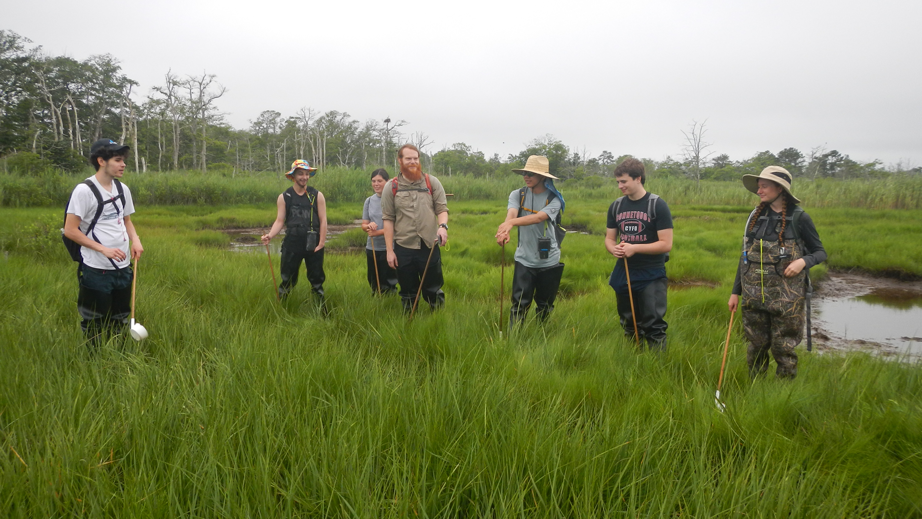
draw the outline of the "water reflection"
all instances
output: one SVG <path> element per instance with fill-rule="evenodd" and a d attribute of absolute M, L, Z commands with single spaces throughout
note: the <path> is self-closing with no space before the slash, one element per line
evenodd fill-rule
<path fill-rule="evenodd" d="M 855 297 L 821 299 L 814 304 L 814 319 L 822 321 L 825 330 L 847 341 L 866 341 L 886 346 L 888 351 L 899 354 L 922 355 L 922 297 L 917 291 L 890 289 L 876 289 L 870 293 Z"/>

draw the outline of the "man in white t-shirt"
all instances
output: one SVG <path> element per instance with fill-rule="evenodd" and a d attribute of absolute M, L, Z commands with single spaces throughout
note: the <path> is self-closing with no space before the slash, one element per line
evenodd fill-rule
<path fill-rule="evenodd" d="M 79 290 L 77 305 L 81 320 L 81 326 L 90 346 L 97 346 L 105 334 L 119 333 L 129 320 L 133 274 L 130 264 L 131 258 L 138 259 L 144 250 L 129 216 L 135 212 L 130 190 L 118 181 L 123 175 L 129 147 L 121 145 L 109 139 L 101 139 L 92 144 L 90 162 L 97 172 L 74 189 L 68 205 L 64 228 L 64 235 L 81 246 L 81 261 L 78 268 Z M 97 215 L 100 198 L 103 208 L 91 230 L 90 225 Z"/>

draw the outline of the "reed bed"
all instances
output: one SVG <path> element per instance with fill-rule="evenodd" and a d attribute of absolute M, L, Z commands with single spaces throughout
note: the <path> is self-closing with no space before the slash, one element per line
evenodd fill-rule
<path fill-rule="evenodd" d="M 261 204 L 275 200 L 279 193 L 290 185 L 283 172 L 264 172 L 228 177 L 220 174 L 180 171 L 173 172 L 129 173 L 126 178 L 138 205 L 222 205 Z M 793 190 L 807 206 L 824 208 L 847 207 L 870 209 L 922 209 L 922 177 L 915 174 L 894 174 L 877 179 L 819 180 L 795 179 Z M 28 177 L 0 172 L 0 207 L 64 206 L 74 186 L 91 174 L 91 169 L 79 175 L 67 175 L 50 169 L 45 174 Z M 650 176 L 647 187 L 675 206 L 737 206 L 754 205 L 754 196 L 742 188 L 739 181 L 703 181 L 699 183 L 683 178 Z M 359 203 L 370 194 L 368 187 L 371 169 L 328 168 L 312 178 L 311 184 L 323 192 L 329 202 Z M 474 177 L 467 175 L 439 176 L 446 190 L 454 196 L 453 200 L 494 200 L 521 186 L 521 179 L 510 171 L 509 175 L 493 177 Z M 615 179 L 592 176 L 580 179 L 561 180 L 556 183 L 566 196 L 581 199 L 613 199 L 618 193 Z"/>
<path fill-rule="evenodd" d="M 734 333 L 722 393 L 728 412 L 717 412 L 714 396 L 728 319 L 726 304 L 747 207 L 675 205 L 676 244 L 668 269 L 671 280 L 689 287 L 669 290 L 670 344 L 665 355 L 638 352 L 619 328 L 607 279 L 613 263 L 601 244 L 609 198 L 568 198 L 568 217 L 583 223 L 586 234 L 572 234 L 564 244 L 564 282 L 557 308 L 549 324 L 500 333 L 499 290 L 501 250 L 491 238 L 504 214 L 505 194 L 490 201 L 451 202 L 451 242 L 443 254 L 447 300 L 443 312 L 420 311 L 408 324 L 395 298 L 371 298 L 362 252 L 328 252 L 326 267 L 330 317 L 323 318 L 304 280 L 284 304 L 276 304 L 265 254 L 234 253 L 217 244 L 221 227 L 268 226 L 274 217 L 274 198 L 254 205 L 141 207 L 134 219 L 146 249 L 139 275 L 138 318 L 152 334 L 141 344 L 118 336 L 93 354 L 82 345 L 75 309 L 74 267 L 50 230 L 23 231 L 23 224 L 59 218 L 58 208 L 4 209 L 0 258 L 0 358 L 4 358 L 0 391 L 0 515 L 10 517 L 107 516 L 567 517 L 676 516 L 910 517 L 922 514 L 922 374 L 917 364 L 887 362 L 863 354 L 831 355 L 801 354 L 800 373 L 795 381 L 748 380 L 742 338 Z M 922 231 L 919 211 L 868 211 L 818 207 L 810 210 L 830 251 L 831 268 L 860 263 L 919 272 L 912 247 L 895 248 L 888 236 Z M 331 212 L 346 221 L 361 209 L 359 205 L 331 203 Z M 873 222 L 872 233 L 853 233 L 858 213 Z M 872 259 L 863 249 L 887 250 Z"/>

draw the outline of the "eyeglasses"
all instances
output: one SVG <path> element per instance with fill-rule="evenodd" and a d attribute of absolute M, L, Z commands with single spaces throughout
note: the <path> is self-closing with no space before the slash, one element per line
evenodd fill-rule
<path fill-rule="evenodd" d="M 524 177 L 531 178 L 532 178 L 538 175 L 536 173 L 528 172 L 524 172 L 523 175 Z"/>

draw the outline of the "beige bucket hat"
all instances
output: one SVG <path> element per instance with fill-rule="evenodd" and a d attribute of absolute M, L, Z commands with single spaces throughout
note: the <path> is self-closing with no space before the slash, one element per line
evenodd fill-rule
<path fill-rule="evenodd" d="M 768 166 L 758 176 L 754 175 L 744 175 L 742 178 L 744 186 L 750 191 L 757 194 L 758 192 L 758 179 L 764 179 L 769 180 L 778 184 L 786 192 L 790 195 L 794 202 L 799 204 L 800 200 L 791 193 L 792 176 L 785 168 L 778 166 Z"/>
<path fill-rule="evenodd" d="M 546 156 L 531 155 L 529 156 L 523 169 L 513 169 L 513 171 L 520 174 L 529 173 L 533 173 L 552 179 L 559 179 L 549 173 L 549 162 Z"/>

